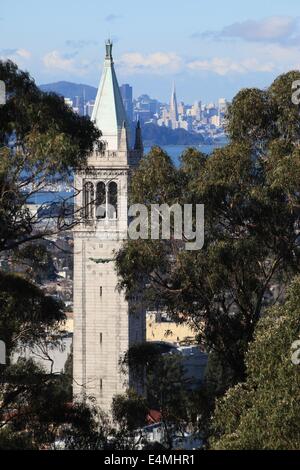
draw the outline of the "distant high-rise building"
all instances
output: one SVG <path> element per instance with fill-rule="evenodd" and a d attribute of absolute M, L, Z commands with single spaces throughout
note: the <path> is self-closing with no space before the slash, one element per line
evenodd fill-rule
<path fill-rule="evenodd" d="M 220 98 L 218 102 L 218 113 L 220 120 L 221 123 L 223 123 L 227 113 L 228 105 L 228 104 L 225 98 Z"/>
<path fill-rule="evenodd" d="M 65 97 L 64 100 L 65 104 L 71 108 L 73 107 L 73 103 L 72 99 L 71 99 L 67 97 Z"/>
<path fill-rule="evenodd" d="M 173 83 L 173 88 L 171 96 L 170 105 L 170 111 L 169 113 L 170 117 L 171 122 L 172 120 L 173 127 L 176 127 L 176 123 L 178 122 L 178 112 L 177 99 L 176 94 L 175 83 Z"/>
<path fill-rule="evenodd" d="M 201 101 L 195 101 L 195 102 L 191 109 L 191 115 L 194 116 L 197 121 L 200 121 L 202 116 L 202 106 Z"/>
<path fill-rule="evenodd" d="M 185 107 L 184 102 L 181 101 L 178 105 L 178 113 L 181 115 L 185 115 Z"/>
<path fill-rule="evenodd" d="M 68 98 L 64 98 L 64 100 L 65 104 L 71 108 L 74 113 L 80 114 L 80 108 L 78 106 L 74 105 L 74 103 L 72 99 Z"/>
<path fill-rule="evenodd" d="M 219 115 L 216 115 L 212 116 L 210 120 L 211 124 L 217 126 L 215 127 L 220 127 L 221 123 L 220 117 Z"/>
<path fill-rule="evenodd" d="M 214 103 L 209 103 L 206 107 L 205 114 L 208 119 L 212 118 L 213 116 L 218 115 L 218 110 L 215 105 Z"/>
<path fill-rule="evenodd" d="M 146 94 L 144 94 L 140 96 L 135 101 L 135 111 L 141 110 L 150 112 L 151 117 L 158 112 L 158 104 L 157 100 L 152 99 Z"/>
<path fill-rule="evenodd" d="M 85 116 L 89 116 L 91 118 L 93 111 L 93 107 L 94 109 L 95 101 L 93 100 L 88 101 L 85 105 L 84 110 L 84 114 Z"/>
<path fill-rule="evenodd" d="M 120 86 L 120 88 L 121 94 L 124 106 L 127 116 L 129 122 L 133 122 L 133 91 L 132 87 L 128 84 L 124 84 Z"/>
<path fill-rule="evenodd" d="M 218 101 L 219 114 L 220 113 L 221 113 L 225 114 L 227 110 L 227 102 L 225 98 L 220 98 Z"/>
<path fill-rule="evenodd" d="M 84 115 L 84 97 L 82 96 L 75 96 L 73 102 L 73 111 L 77 113 L 82 116 Z"/>

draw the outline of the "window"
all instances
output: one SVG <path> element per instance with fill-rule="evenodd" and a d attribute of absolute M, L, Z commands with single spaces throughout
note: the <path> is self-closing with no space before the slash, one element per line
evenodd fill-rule
<path fill-rule="evenodd" d="M 83 199 L 84 211 L 84 215 L 85 219 L 92 219 L 93 217 L 93 212 L 94 192 L 94 187 L 93 183 L 87 181 L 84 185 Z"/>
<path fill-rule="evenodd" d="M 102 338 L 102 333 L 100 333 L 100 345 L 102 345 L 102 341 L 103 337 Z"/>
<path fill-rule="evenodd" d="M 112 181 L 106 184 L 102 180 L 96 184 L 96 189 L 91 181 L 84 184 L 84 215 L 86 219 L 93 219 L 95 216 L 98 220 L 100 219 L 104 219 L 107 217 L 110 219 L 116 219 L 118 216 L 118 186 L 116 182 Z M 96 207 L 95 213 L 94 211 L 94 202 Z M 96 196 L 95 193 L 95 188 L 96 190 Z"/>
<path fill-rule="evenodd" d="M 108 218 L 113 219 L 117 218 L 118 214 L 118 187 L 116 182 L 110 182 L 108 188 Z"/>
<path fill-rule="evenodd" d="M 104 219 L 106 216 L 106 187 L 104 182 L 98 182 L 96 188 L 96 218 L 99 219 Z"/>

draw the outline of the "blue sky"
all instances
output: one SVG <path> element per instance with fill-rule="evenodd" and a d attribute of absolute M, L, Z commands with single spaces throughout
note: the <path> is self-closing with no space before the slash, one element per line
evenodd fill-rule
<path fill-rule="evenodd" d="M 61 80 L 98 85 L 104 54 L 104 41 L 109 35 L 114 41 L 114 55 L 119 82 L 133 84 L 135 97 L 144 92 L 162 100 L 169 100 L 172 82 L 176 81 L 178 99 L 189 103 L 199 98 L 207 102 L 221 97 L 232 98 L 241 87 L 252 86 L 266 87 L 278 75 L 291 69 L 300 69 L 300 0 L 252 0 L 248 2 L 236 0 L 221 1 L 187 0 L 154 0 L 150 1 L 134 0 L 123 1 L 117 0 L 0 0 L 0 59 L 11 58 L 21 67 L 29 71 L 38 84 Z"/>

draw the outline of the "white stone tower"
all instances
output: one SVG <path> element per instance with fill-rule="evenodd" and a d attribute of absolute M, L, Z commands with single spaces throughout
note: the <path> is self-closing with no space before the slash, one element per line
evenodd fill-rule
<path fill-rule="evenodd" d="M 145 340 L 145 317 L 142 308 L 132 314 L 129 302 L 125 301 L 124 294 L 117 291 L 117 278 L 114 261 L 114 253 L 119 250 L 126 236 L 128 223 L 127 208 L 127 188 L 131 169 L 137 164 L 143 153 L 140 126 L 137 124 L 134 150 L 129 148 L 129 128 L 114 68 L 112 53 L 112 43 L 107 40 L 104 67 L 93 112 L 92 119 L 102 133 L 100 145 L 89 157 L 87 168 L 77 172 L 75 176 L 75 186 L 78 191 L 75 202 L 76 208 L 83 208 L 83 221 L 74 228 L 74 340 L 73 345 L 74 365 L 74 397 L 80 399 L 94 397 L 98 406 L 108 413 L 115 394 L 124 392 L 130 383 L 130 374 L 126 377 L 120 371 L 119 360 L 131 344 Z"/>

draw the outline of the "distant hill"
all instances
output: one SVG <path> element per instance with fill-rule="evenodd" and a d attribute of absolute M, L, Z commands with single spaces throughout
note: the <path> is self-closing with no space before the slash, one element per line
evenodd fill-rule
<path fill-rule="evenodd" d="M 85 101 L 95 100 L 97 91 L 97 88 L 88 85 L 82 84 L 78 84 L 70 82 L 64 81 L 60 81 L 53 83 L 40 85 L 39 87 L 42 91 L 49 92 L 53 92 L 58 94 L 64 97 L 72 99 L 74 101 L 76 96 L 81 98 L 85 95 Z"/>
<path fill-rule="evenodd" d="M 169 128 L 162 126 L 158 126 L 154 124 L 151 123 L 142 125 L 142 131 L 144 146 L 161 145 L 192 145 L 201 144 L 205 142 L 203 136 L 195 133 L 189 132 L 184 129 L 177 129 L 173 130 Z"/>

